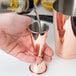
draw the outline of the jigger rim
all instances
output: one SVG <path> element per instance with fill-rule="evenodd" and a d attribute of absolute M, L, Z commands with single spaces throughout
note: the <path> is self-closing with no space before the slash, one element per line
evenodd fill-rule
<path fill-rule="evenodd" d="M 30 27 L 28 27 L 30 32 L 34 33 L 38 34 L 36 33 L 40 33 L 39 30 L 39 28 L 36 28 L 39 27 L 38 21 L 36 21 L 34 22 L 33 23 L 28 26 Z M 41 33 L 43 33 L 47 32 L 49 29 L 49 25 L 47 23 L 43 22 L 41 22 L 41 24 L 42 32 Z M 37 23 L 37 25 L 33 25 L 33 24 Z M 32 26 L 36 26 L 34 27 Z M 35 28 L 35 29 L 34 30 L 34 28 Z M 44 29 L 43 30 L 43 28 L 44 28 Z"/>

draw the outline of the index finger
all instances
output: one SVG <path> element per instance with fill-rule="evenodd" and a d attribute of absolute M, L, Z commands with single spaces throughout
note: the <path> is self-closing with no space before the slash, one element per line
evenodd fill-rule
<path fill-rule="evenodd" d="M 53 56 L 53 52 L 52 48 L 50 48 L 46 43 L 46 47 L 44 53 L 45 54 L 48 56 Z"/>

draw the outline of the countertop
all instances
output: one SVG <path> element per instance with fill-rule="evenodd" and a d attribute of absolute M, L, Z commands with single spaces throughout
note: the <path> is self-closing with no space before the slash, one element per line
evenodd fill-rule
<path fill-rule="evenodd" d="M 15 58 L 10 55 L 7 54 L 1 50 L 0 51 L 0 76 L 38 76 L 34 74 L 29 71 L 29 66 L 30 64 L 29 63 L 25 63 Z M 54 54 L 53 58 L 51 62 L 47 64 L 48 68 L 47 72 L 41 75 L 37 75 L 40 76 L 76 76 L 76 59 L 68 60 L 66 60 L 62 59 Z M 54 32 L 54 25 L 50 22 L 51 23 L 46 22 L 49 26 L 50 27 L 47 38 L 47 42 L 48 44 L 53 50 L 55 53 L 55 47 Z M 44 8 L 40 6 L 38 9 L 40 10 L 38 10 L 40 14 L 43 14 L 48 15 L 46 14 L 52 15 L 52 13 L 47 11 L 47 13 L 45 9 L 42 9 Z M 41 12 L 40 11 L 41 9 L 45 10 Z M 32 12 L 31 14 L 33 14 Z"/>

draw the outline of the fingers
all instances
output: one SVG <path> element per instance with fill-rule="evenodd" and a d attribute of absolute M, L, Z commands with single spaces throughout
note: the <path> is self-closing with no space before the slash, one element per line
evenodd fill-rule
<path fill-rule="evenodd" d="M 21 60 L 25 62 L 27 62 L 31 63 L 35 62 L 35 56 L 29 55 L 27 55 L 23 53 L 19 53 L 16 57 Z"/>
<path fill-rule="evenodd" d="M 4 49 L 8 52 L 7 53 L 19 59 L 19 60 L 23 60 L 22 61 L 31 63 L 36 62 L 36 57 L 32 55 L 31 51 L 29 49 L 28 51 L 28 47 L 27 49 L 23 44 L 15 44 L 15 46 L 13 42 L 12 44 L 7 47 L 7 50 L 6 48 Z M 26 51 L 27 53 L 28 54 L 25 53 Z M 30 52 L 29 53 L 29 51 L 30 51 Z"/>
<path fill-rule="evenodd" d="M 41 63 L 41 62 L 43 59 L 37 56 L 34 56 L 33 52 L 30 50 L 34 50 L 32 49 L 29 50 L 29 49 L 25 47 L 24 48 L 22 44 L 22 46 L 20 45 L 21 46 L 17 45 L 12 49 L 13 50 L 8 53 L 15 57 L 25 62 L 33 63 L 37 63 L 37 64 Z"/>
<path fill-rule="evenodd" d="M 47 45 L 46 44 L 46 48 L 44 52 L 44 59 L 43 57 L 44 61 L 49 62 L 52 60 L 53 52 L 53 50 Z"/>
<path fill-rule="evenodd" d="M 41 63 L 43 59 L 40 57 L 36 57 L 36 59 L 35 63 L 39 64 L 40 63 Z"/>
<path fill-rule="evenodd" d="M 30 50 L 26 49 L 25 50 L 20 47 L 15 47 L 17 48 L 13 50 L 10 54 L 25 62 L 32 63 L 37 63 L 37 64 L 41 63 L 42 59 L 42 58 L 39 57 L 34 55 Z M 25 51 L 22 51 L 23 50 Z"/>
<path fill-rule="evenodd" d="M 44 53 L 45 54 L 48 56 L 53 56 L 53 51 L 47 44 L 46 44 L 45 48 L 46 46 Z"/>
<path fill-rule="evenodd" d="M 24 53 L 25 52 L 25 48 L 24 48 L 22 44 L 22 46 L 18 44 L 17 44 L 11 49 L 12 50 L 8 53 L 16 57 L 19 53 Z M 11 45 L 11 47 L 12 47 L 12 46 Z"/>
<path fill-rule="evenodd" d="M 48 46 L 47 46 L 44 53 L 44 57 L 43 58 L 36 56 L 33 55 L 33 51 L 32 53 L 30 48 L 30 51 L 28 48 L 28 52 L 24 53 L 26 54 L 22 53 L 18 54 L 17 57 L 18 58 L 23 61 L 31 63 L 37 63 L 38 64 L 42 62 L 42 60 L 47 61 L 45 62 L 50 62 L 52 59 L 53 53 L 52 49 Z M 22 54 L 23 56 L 21 56 Z M 24 56 L 24 58 L 22 57 Z"/>
<path fill-rule="evenodd" d="M 52 60 L 52 56 L 50 56 L 44 55 L 44 58 L 43 58 L 45 62 L 50 62 Z"/>

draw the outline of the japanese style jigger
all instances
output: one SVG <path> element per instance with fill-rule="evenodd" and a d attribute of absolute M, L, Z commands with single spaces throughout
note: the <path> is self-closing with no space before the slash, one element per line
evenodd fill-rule
<path fill-rule="evenodd" d="M 69 59 L 76 58 L 76 0 L 56 0 L 54 4 L 53 3 L 54 12 L 53 16 L 54 15 L 53 21 L 54 19 L 54 24 L 55 38 L 55 42 L 56 54 L 61 57 L 67 59 Z"/>
<path fill-rule="evenodd" d="M 49 26 L 47 24 L 43 23 L 41 23 L 41 33 L 39 30 L 39 26 L 38 22 L 35 22 L 29 26 L 29 29 L 31 33 L 31 38 L 34 50 L 34 55 L 39 57 L 43 57 L 44 47 L 45 49 L 44 45 L 45 46 L 46 39 L 47 37 L 47 33 L 49 29 Z M 42 73 L 46 72 L 47 68 L 47 67 L 44 61 L 40 62 L 42 63 L 35 63 L 31 64 L 29 68 L 30 68 L 31 72 L 38 74 L 42 74 Z"/>

